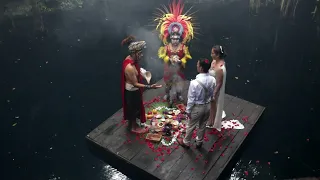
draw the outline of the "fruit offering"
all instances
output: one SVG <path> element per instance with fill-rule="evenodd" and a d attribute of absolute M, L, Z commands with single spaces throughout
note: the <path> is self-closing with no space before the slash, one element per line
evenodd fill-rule
<path fill-rule="evenodd" d="M 153 109 L 152 112 L 153 114 L 157 114 L 157 110 L 155 109 Z"/>
<path fill-rule="evenodd" d="M 152 119 L 153 118 L 153 114 L 148 114 L 146 115 L 147 119 Z"/>
<path fill-rule="evenodd" d="M 164 125 L 164 123 L 160 122 L 158 125 L 158 127 L 163 127 Z"/>
<path fill-rule="evenodd" d="M 184 104 L 177 104 L 176 107 L 182 112 L 186 111 L 184 110 L 186 109 Z"/>

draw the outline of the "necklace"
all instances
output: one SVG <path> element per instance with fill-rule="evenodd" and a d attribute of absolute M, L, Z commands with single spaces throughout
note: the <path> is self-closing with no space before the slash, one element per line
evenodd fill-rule
<path fill-rule="evenodd" d="M 173 47 L 171 43 L 169 46 L 171 52 L 174 53 L 178 53 L 179 49 L 180 51 L 180 45 L 181 47 L 180 43 L 178 46 L 174 47 Z"/>

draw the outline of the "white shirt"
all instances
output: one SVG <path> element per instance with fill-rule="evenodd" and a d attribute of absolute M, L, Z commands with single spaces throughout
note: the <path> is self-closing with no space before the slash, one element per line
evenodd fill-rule
<path fill-rule="evenodd" d="M 191 112 L 191 108 L 196 104 L 205 104 L 210 102 L 213 98 L 213 92 L 216 85 L 216 79 L 213 77 L 208 74 L 210 73 L 201 73 L 196 76 L 196 79 L 191 81 L 189 87 L 188 94 L 188 98 L 186 110 L 186 113 L 190 113 Z M 207 88 L 209 92 L 208 93 L 209 99 L 205 99 L 205 91 L 203 88 L 203 87 L 195 80 L 197 80 L 199 81 Z"/>

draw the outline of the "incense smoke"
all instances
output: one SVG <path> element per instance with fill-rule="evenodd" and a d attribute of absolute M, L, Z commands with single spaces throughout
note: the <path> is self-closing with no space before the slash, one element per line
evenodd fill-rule
<path fill-rule="evenodd" d="M 158 50 L 162 43 L 154 26 L 149 26 L 153 21 L 154 13 L 157 7 L 160 7 L 160 4 L 167 4 L 168 0 L 150 1 L 145 1 L 141 0 L 133 1 L 126 1 L 122 0 L 116 1 L 115 0 L 99 1 L 94 0 L 93 3 L 83 5 L 81 10 L 77 9 L 72 11 L 72 13 L 66 13 L 62 14 L 54 31 L 56 37 L 60 43 L 72 47 L 89 49 L 94 47 L 95 48 L 105 49 L 106 58 L 113 59 L 114 64 L 120 65 L 127 52 L 124 47 L 120 46 L 120 41 L 129 35 L 135 36 L 137 40 L 143 40 L 147 42 L 147 47 L 142 64 L 143 68 L 152 73 L 152 82 L 159 80 L 163 74 L 163 61 L 157 57 Z M 69 53 L 70 59 L 76 59 L 76 54 Z M 92 12 L 90 13 L 83 13 L 85 12 Z"/>
<path fill-rule="evenodd" d="M 153 81 L 154 83 L 154 80 L 159 80 L 159 77 L 161 77 L 163 73 L 163 65 L 162 60 L 158 58 L 158 50 L 162 43 L 160 39 L 158 37 L 157 33 L 152 32 L 152 30 L 149 30 L 143 27 L 139 27 L 135 28 L 129 28 L 127 33 L 132 35 L 136 37 L 137 40 L 142 40 L 146 41 L 147 45 L 146 51 L 144 53 L 144 60 L 142 63 L 142 67 L 151 72 Z"/>

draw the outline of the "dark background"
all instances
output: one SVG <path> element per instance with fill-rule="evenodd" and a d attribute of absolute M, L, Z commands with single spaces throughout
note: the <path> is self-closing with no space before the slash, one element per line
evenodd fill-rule
<path fill-rule="evenodd" d="M 9 17 L 1 14 L 0 35 L 0 86 L 1 94 L 0 98 L 1 140 L 3 144 L 0 149 L 2 166 L 0 173 L 4 180 L 28 179 L 33 180 L 56 179 L 82 180 L 109 179 L 120 179 L 123 175 L 91 155 L 85 143 L 85 135 L 96 127 L 121 107 L 120 94 L 120 72 L 121 62 L 126 54 L 126 49 L 120 46 L 120 42 L 128 33 L 135 32 L 147 41 L 150 51 L 146 58 L 149 62 L 148 66 L 154 73 L 154 82 L 161 78 L 161 68 L 151 56 L 156 56 L 156 34 L 152 34 L 153 27 L 148 26 L 153 17 L 152 13 L 162 4 L 168 4 L 166 0 L 108 1 L 93 1 L 85 1 L 83 6 L 69 11 L 56 11 L 48 13 L 41 13 L 34 11 L 28 16 L 17 16 Z M 243 171 L 249 171 L 248 179 L 281 179 L 297 177 L 319 176 L 320 139 L 317 133 L 319 126 L 318 106 L 320 53 L 319 48 L 319 33 L 311 13 L 314 9 L 315 3 L 310 0 L 301 0 L 297 7 L 295 16 L 281 16 L 278 3 L 260 7 L 259 13 L 250 12 L 249 1 L 215 1 L 189 1 L 186 6 L 194 6 L 196 22 L 200 24 L 197 37 L 190 45 L 192 60 L 187 63 L 188 79 L 196 76 L 196 59 L 210 56 L 210 49 L 215 44 L 224 45 L 229 55 L 227 59 L 227 93 L 266 107 L 264 114 L 250 136 L 232 172 L 227 173 L 225 178 L 236 177 L 244 177 Z M 3 1 L 0 7 L 3 9 L 13 2 Z M 41 16 L 44 29 L 39 28 Z M 50 6 L 56 7 L 52 0 Z M 259 160 L 259 164 L 254 163 Z"/>

